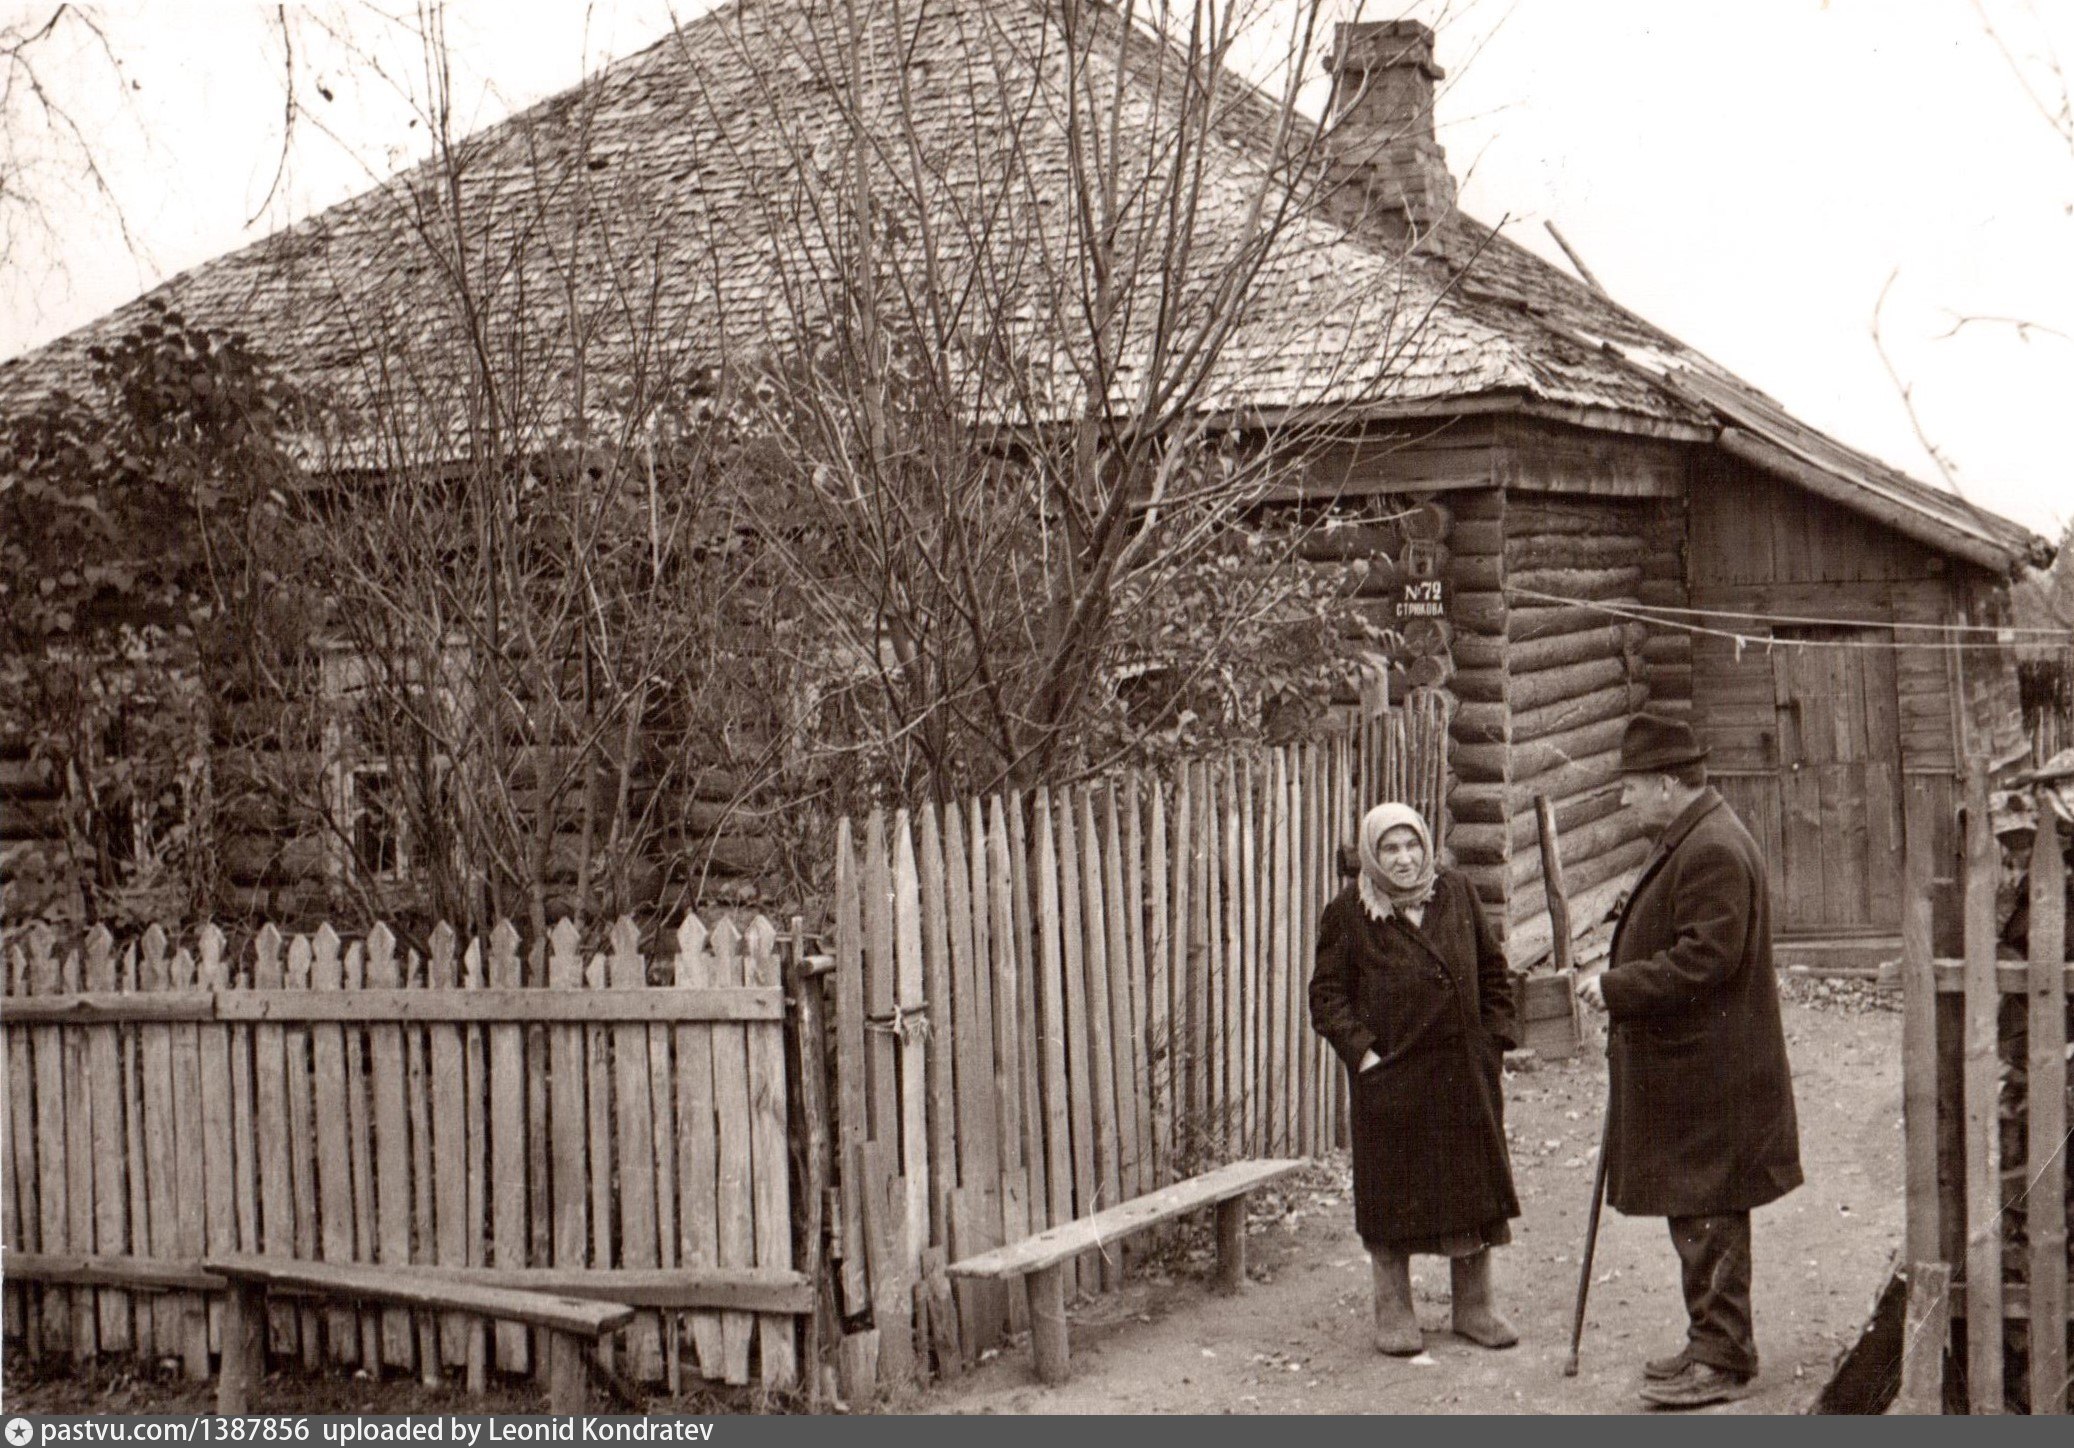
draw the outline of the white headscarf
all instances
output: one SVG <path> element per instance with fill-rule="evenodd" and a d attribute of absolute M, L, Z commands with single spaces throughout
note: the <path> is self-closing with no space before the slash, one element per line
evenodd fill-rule
<path fill-rule="evenodd" d="M 1381 923 L 1396 910 L 1421 907 L 1432 897 L 1437 875 L 1437 867 L 1428 826 L 1416 810 L 1402 803 L 1390 802 L 1377 805 L 1364 816 L 1359 833 L 1359 892 L 1367 915 Z M 1381 840 L 1388 830 L 1402 826 L 1411 828 L 1418 836 L 1425 857 L 1419 877 L 1408 890 L 1395 886 L 1383 872 L 1379 850 Z"/>

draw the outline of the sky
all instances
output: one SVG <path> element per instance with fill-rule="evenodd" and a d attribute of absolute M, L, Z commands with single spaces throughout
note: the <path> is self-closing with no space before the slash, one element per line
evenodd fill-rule
<path fill-rule="evenodd" d="M 1940 476 L 1924 440 L 1938 449 L 1967 497 L 2056 539 L 2074 518 L 2074 457 L 2066 421 L 2074 402 L 2074 138 L 2056 134 L 2017 79 L 2053 87 L 2052 59 L 2074 71 L 2074 0 L 1429 0 L 1409 12 L 1437 22 L 1444 83 L 1436 121 L 1467 210 L 1566 266 L 1546 227 L 1553 221 L 1612 297 L 1777 397 L 1805 420 L 1930 482 Z M 47 231 L 15 234 L 0 268 L 0 356 L 11 356 L 93 318 L 167 277 L 354 193 L 420 156 L 424 132 L 399 92 L 424 93 L 416 43 L 378 8 L 401 0 L 328 0 L 290 10 L 300 104 L 283 171 L 284 55 L 274 4 L 241 0 L 116 0 L 93 7 L 122 67 L 119 81 L 83 31 L 67 26 L 39 56 L 39 77 L 68 100 L 120 210 L 78 179 L 70 156 L 20 120 L 18 89 L 6 117 L 24 139 L 0 154 L 50 205 Z M 451 0 L 446 12 L 457 123 L 465 131 L 564 88 L 605 60 L 645 47 L 711 0 Z M 40 25 L 52 0 L 0 0 L 0 26 Z M 1385 18 L 1400 7 L 1331 0 L 1338 17 Z"/>

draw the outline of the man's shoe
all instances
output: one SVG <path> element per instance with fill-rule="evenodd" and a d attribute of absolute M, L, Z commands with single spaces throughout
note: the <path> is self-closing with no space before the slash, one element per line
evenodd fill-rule
<path fill-rule="evenodd" d="M 1750 1394 L 1752 1378 L 1748 1375 L 1728 1372 L 1704 1363 L 1689 1362 L 1678 1374 L 1662 1381 L 1646 1383 L 1639 1393 L 1643 1401 L 1655 1407 L 1678 1409 L 1696 1408 L 1740 1399 Z"/>
<path fill-rule="evenodd" d="M 1651 1381 L 1662 1381 L 1676 1377 L 1690 1362 L 1689 1347 L 1681 1347 L 1675 1354 L 1646 1360 L 1643 1366 L 1644 1378 Z"/>

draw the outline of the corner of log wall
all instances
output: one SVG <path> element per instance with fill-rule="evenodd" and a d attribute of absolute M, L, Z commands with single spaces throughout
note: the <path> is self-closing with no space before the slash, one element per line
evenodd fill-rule
<path fill-rule="evenodd" d="M 1453 672 L 1449 686 L 1457 702 L 1451 729 L 1452 776 L 1449 797 L 1449 847 L 1503 936 L 1507 925 L 1510 846 L 1506 816 L 1510 746 L 1505 545 L 1507 498 L 1502 488 L 1452 494 L 1453 520 L 1448 540 L 1450 581 L 1455 593 L 1450 611 Z"/>

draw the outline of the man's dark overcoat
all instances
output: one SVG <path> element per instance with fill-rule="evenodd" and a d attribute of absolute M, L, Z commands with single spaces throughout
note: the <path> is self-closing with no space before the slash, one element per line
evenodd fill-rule
<path fill-rule="evenodd" d="M 1603 991 L 1610 1020 L 1607 1201 L 1630 1215 L 1685 1216 L 1741 1211 L 1775 1200 L 1801 1183 L 1796 1114 L 1771 951 L 1771 918 L 1764 859 L 1752 836 L 1715 790 L 1708 789 L 1669 825 L 1642 870 L 1614 935 Z"/>
<path fill-rule="evenodd" d="M 1443 870 L 1417 928 L 1397 914 L 1379 924 L 1365 912 L 1356 886 L 1350 885 L 1326 908 L 1319 926 L 1316 967 L 1309 989 L 1312 1023 L 1345 1063 L 1350 1074 L 1353 1175 L 1357 1229 L 1364 1242 L 1407 1243 L 1481 1227 L 1519 1215 L 1503 1131 L 1501 1052 L 1517 1043 L 1515 1005 L 1505 958 L 1465 877 Z M 1373 1047 L 1382 1063 L 1360 1073 L 1357 1063 Z"/>

